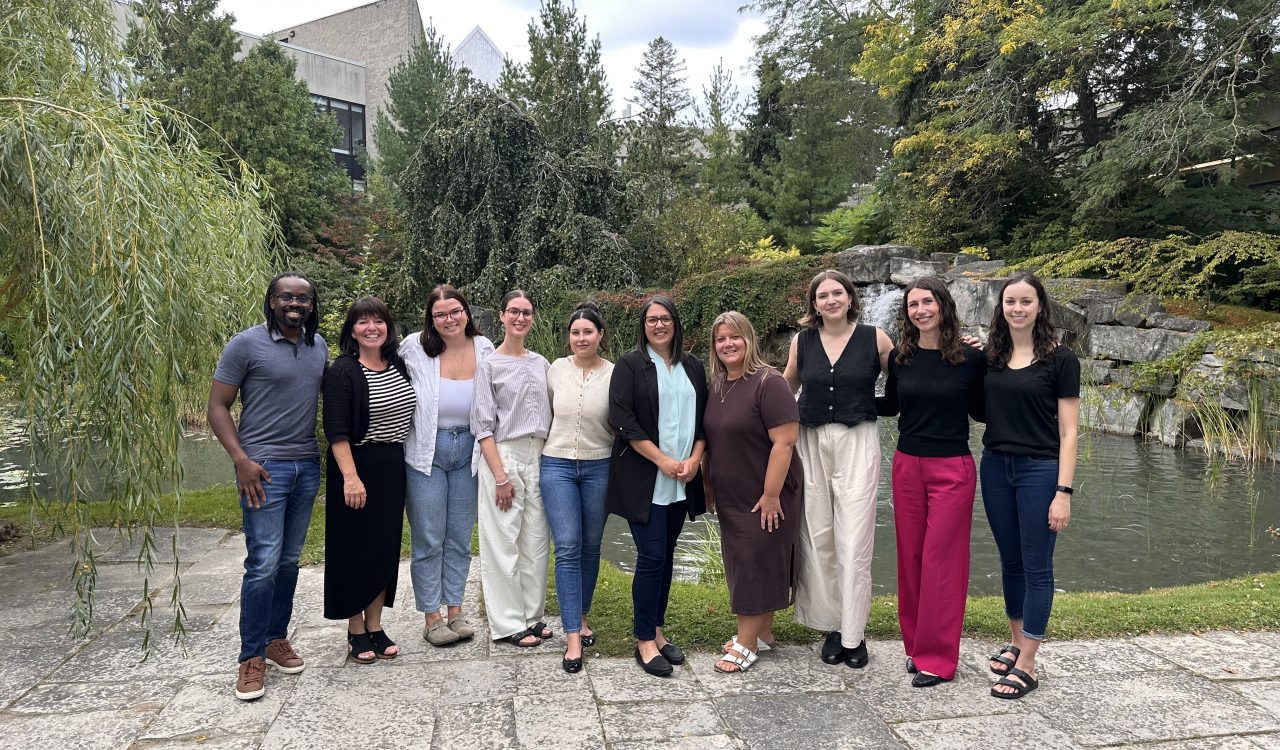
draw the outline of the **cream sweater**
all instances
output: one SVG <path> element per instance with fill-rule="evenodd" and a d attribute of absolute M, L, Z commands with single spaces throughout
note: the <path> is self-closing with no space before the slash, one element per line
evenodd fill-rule
<path fill-rule="evenodd" d="M 614 365 L 606 360 L 584 380 L 581 372 L 570 357 L 556 359 L 547 372 L 548 388 L 553 415 L 550 429 L 542 454 L 550 457 L 581 460 L 597 460 L 609 457 L 613 442 L 613 432 L 608 420 L 609 385 Z"/>

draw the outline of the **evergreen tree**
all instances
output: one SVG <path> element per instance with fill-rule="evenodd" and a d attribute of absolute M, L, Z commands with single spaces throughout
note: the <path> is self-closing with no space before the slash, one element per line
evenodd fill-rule
<path fill-rule="evenodd" d="M 703 89 L 703 108 L 698 112 L 702 143 L 706 152 L 698 178 L 700 189 L 718 204 L 726 205 L 737 202 L 744 195 L 745 166 L 734 129 L 740 121 L 742 108 L 738 101 L 739 90 L 733 83 L 732 72 L 725 68 L 721 58 L 713 70 L 707 84 Z"/>
<path fill-rule="evenodd" d="M 530 59 L 526 65 L 516 65 L 507 59 L 499 85 L 500 90 L 529 114 L 556 153 L 562 156 L 590 151 L 612 160 L 614 138 L 606 124 L 609 111 L 609 93 L 601 57 L 599 37 L 589 38 L 585 21 L 578 19 L 576 7 L 561 0 L 543 0 L 537 21 L 531 20 L 527 28 Z"/>
<path fill-rule="evenodd" d="M 296 64 L 274 41 L 265 41 L 240 60 L 234 58 L 240 51 L 240 40 L 232 28 L 233 16 L 215 16 L 216 0 L 144 0 L 136 7 L 140 18 L 154 30 L 154 36 L 145 29 L 134 29 L 126 40 L 129 53 L 136 61 L 141 90 L 209 127 L 199 130 L 200 145 L 226 159 L 234 170 L 242 159 L 265 178 L 271 189 L 271 204 L 289 247 L 304 248 L 323 220 L 334 210 L 336 196 L 350 189 L 350 182 L 334 160 L 330 147 L 337 139 L 336 125 L 328 115 L 317 113 L 305 85 L 294 78 Z"/>
<path fill-rule="evenodd" d="M 628 130 L 626 166 L 629 172 L 636 176 L 641 202 L 650 213 L 661 214 L 664 208 L 682 188 L 692 183 L 695 172 L 690 151 L 695 135 L 684 117 L 694 103 L 686 84 L 684 61 L 678 58 L 674 45 L 662 36 L 651 41 L 644 55 L 635 86 L 637 97 L 631 101 L 639 110 Z"/>
<path fill-rule="evenodd" d="M 423 41 L 410 55 L 393 69 L 386 84 L 388 97 L 385 107 L 378 112 L 373 131 L 373 138 L 378 150 L 377 168 L 394 183 L 408 164 L 426 131 L 444 111 L 467 95 L 472 87 L 478 84 L 467 71 L 456 68 L 443 40 L 433 28 L 428 28 Z"/>

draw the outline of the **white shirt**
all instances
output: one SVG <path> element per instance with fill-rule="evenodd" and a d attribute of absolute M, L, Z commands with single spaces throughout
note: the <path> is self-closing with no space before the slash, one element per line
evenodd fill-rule
<path fill-rule="evenodd" d="M 417 399 L 413 423 L 405 444 L 406 464 L 425 474 L 430 475 L 435 451 L 439 402 L 440 362 L 439 357 L 429 357 L 423 349 L 420 340 L 420 332 L 415 332 L 404 339 L 399 346 L 399 352 L 408 368 Z M 480 362 L 487 358 L 496 348 L 485 336 L 476 336 L 472 340 L 474 346 L 478 371 Z M 480 459 L 479 440 L 473 448 L 471 467 L 473 476 L 477 473 Z"/>

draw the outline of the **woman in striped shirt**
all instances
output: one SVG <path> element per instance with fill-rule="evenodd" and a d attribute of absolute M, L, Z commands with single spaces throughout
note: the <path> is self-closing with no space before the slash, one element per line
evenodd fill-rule
<path fill-rule="evenodd" d="M 324 617 L 348 620 L 349 657 L 362 664 L 396 657 L 400 650 L 381 628 L 382 607 L 393 606 L 397 585 L 405 496 L 404 444 L 415 407 L 415 396 L 404 364 L 398 354 L 394 320 L 385 304 L 376 297 L 363 297 L 350 307 L 339 338 L 340 355 L 329 368 L 323 382 L 325 436 L 329 443 L 326 486 L 326 561 L 324 583 Z"/>
<path fill-rule="evenodd" d="M 478 511 L 482 590 L 492 639 L 523 647 L 536 646 L 553 634 L 542 621 L 546 600 L 549 535 L 539 484 L 541 453 L 552 421 L 547 386 L 548 362 L 540 355 L 525 348 L 524 341 L 533 325 L 534 305 L 526 292 L 517 289 L 504 296 L 499 317 L 504 329 L 504 339 L 492 355 L 477 364 L 470 427 L 485 459 L 480 471 Z"/>

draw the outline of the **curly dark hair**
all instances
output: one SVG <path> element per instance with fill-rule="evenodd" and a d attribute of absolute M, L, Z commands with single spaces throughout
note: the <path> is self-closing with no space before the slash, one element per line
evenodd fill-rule
<path fill-rule="evenodd" d="M 1005 292 L 1013 284 L 1026 283 L 1035 290 L 1040 305 L 1032 332 L 1034 361 L 1045 360 L 1052 356 L 1058 345 L 1055 327 L 1052 322 L 1052 303 L 1040 279 L 1031 272 L 1020 272 L 1005 281 L 1001 288 L 988 330 L 988 340 L 985 348 L 989 369 L 994 370 L 1005 369 L 1013 352 L 1013 341 L 1003 311 Z"/>
<path fill-rule="evenodd" d="M 914 280 L 904 289 L 901 312 L 901 335 L 897 348 L 896 363 L 910 366 L 915 350 L 919 347 L 920 332 L 910 317 L 908 306 L 910 293 L 915 290 L 920 290 L 930 293 L 937 303 L 940 317 L 938 330 L 939 346 L 943 359 L 950 364 L 959 364 L 965 361 L 960 334 L 959 320 L 954 300 L 944 282 L 939 278 L 932 276 L 924 276 Z"/>
<path fill-rule="evenodd" d="M 304 322 L 303 327 L 303 340 L 307 346 L 315 346 L 315 336 L 319 323 L 319 312 L 320 302 L 317 290 L 314 283 L 302 274 L 295 271 L 286 271 L 276 276 L 269 282 L 264 299 L 263 308 L 264 317 L 269 331 L 279 333 L 279 329 L 274 310 L 271 306 L 271 299 L 276 293 L 276 284 L 283 278 L 297 278 L 303 280 L 309 285 L 312 299 L 311 312 Z"/>

